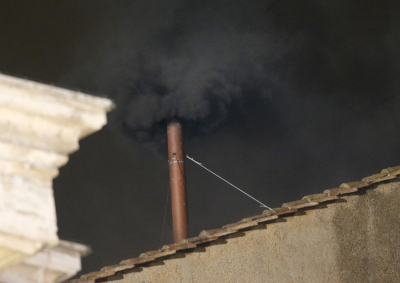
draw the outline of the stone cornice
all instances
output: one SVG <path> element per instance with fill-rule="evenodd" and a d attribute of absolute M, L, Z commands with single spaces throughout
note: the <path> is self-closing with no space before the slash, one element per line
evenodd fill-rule
<path fill-rule="evenodd" d="M 51 149 L 57 152 L 68 153 L 77 149 L 77 142 L 74 137 L 82 138 L 98 130 L 107 123 L 105 113 L 112 109 L 113 105 L 109 99 L 89 95 L 82 93 L 43 84 L 0 74 L 0 129 L 9 134 L 1 138 L 21 144 L 28 144 L 36 148 L 43 149 Z M 28 141 L 21 139 L 21 135 L 28 135 Z M 19 123 L 27 118 L 30 122 Z M 45 144 L 43 138 L 49 139 Z M 13 126 L 17 126 L 17 129 L 12 130 Z M 56 143 L 62 143 L 58 147 Z"/>
<path fill-rule="evenodd" d="M 79 139 L 101 129 L 107 122 L 106 113 L 112 109 L 113 103 L 109 99 L 98 97 L 9 76 L 0 74 L 0 223 L 0 234 L 5 241 L 0 242 L 0 269 L 8 264 L 4 257 L 22 259 L 47 246 L 53 246 L 58 243 L 56 218 L 52 186 L 52 179 L 58 175 L 58 168 L 68 162 L 68 154 L 76 151 L 79 147 Z M 21 241 L 26 244 L 21 246 Z"/>

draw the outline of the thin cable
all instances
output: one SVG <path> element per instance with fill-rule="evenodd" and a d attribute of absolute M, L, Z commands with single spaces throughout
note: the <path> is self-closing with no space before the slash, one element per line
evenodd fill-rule
<path fill-rule="evenodd" d="M 166 217 L 168 208 L 168 204 L 170 191 L 170 186 L 169 184 L 167 192 L 167 196 L 166 200 L 164 216 L 162 228 L 161 238 L 159 247 L 159 251 L 161 251 L 162 247 L 162 244 L 164 236 L 165 225 L 166 221 Z"/>
<path fill-rule="evenodd" d="M 261 204 L 261 207 L 263 207 L 267 208 L 272 211 L 275 212 L 273 209 L 264 204 L 253 197 L 236 186 L 226 180 L 209 169 L 202 165 L 203 164 L 195 160 L 187 155 L 186 156 L 187 158 L 203 168 L 211 173 L 222 180 L 230 185 L 241 192 L 246 195 L 260 204 Z"/>

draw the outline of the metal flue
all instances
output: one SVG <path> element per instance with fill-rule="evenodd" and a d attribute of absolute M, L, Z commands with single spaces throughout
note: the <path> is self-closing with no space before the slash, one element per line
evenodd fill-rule
<path fill-rule="evenodd" d="M 174 242 L 178 243 L 187 238 L 188 238 L 188 226 L 187 205 L 187 201 L 185 183 L 185 178 L 184 157 L 182 137 L 182 124 L 177 120 L 171 120 L 168 124 L 167 128 L 168 144 L 168 151 L 170 174 L 171 193 L 172 211 L 173 222 Z"/>

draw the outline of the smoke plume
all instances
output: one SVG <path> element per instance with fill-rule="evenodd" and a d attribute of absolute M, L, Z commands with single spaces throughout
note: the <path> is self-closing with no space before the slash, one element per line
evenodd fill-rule
<path fill-rule="evenodd" d="M 243 103 L 250 97 L 257 97 L 261 103 L 268 104 L 272 97 L 295 93 L 299 96 L 328 96 L 333 94 L 340 107 L 359 107 L 363 109 L 393 94 L 398 72 L 398 48 L 393 41 L 399 39 L 395 30 L 400 20 L 391 12 L 400 5 L 396 1 L 364 2 L 356 9 L 338 0 L 326 4 L 320 1 L 212 1 L 153 1 L 151 5 L 145 1 L 122 1 L 119 6 L 102 3 L 99 7 L 99 22 L 94 32 L 88 33 L 89 51 L 78 59 L 82 64 L 66 79 L 105 93 L 115 100 L 118 108 L 112 115 L 112 123 L 130 136 L 143 141 L 154 141 L 164 130 L 165 121 L 174 117 L 182 119 L 188 128 L 204 131 L 208 131 L 222 125 L 233 116 L 240 115 Z M 96 70 L 88 82 L 83 74 L 86 69 Z M 348 98 L 350 92 L 353 98 Z"/>
<path fill-rule="evenodd" d="M 229 2 L 223 1 L 196 2 L 176 1 L 165 6 L 162 1 L 150 5 L 141 1 L 135 1 L 134 5 L 126 2 L 124 9 L 119 9 L 101 30 L 101 35 L 97 35 L 100 43 L 96 49 L 97 55 L 92 59 L 80 58 L 86 65 L 77 69 L 69 79 L 76 83 L 86 68 L 98 70 L 91 83 L 97 87 L 98 91 L 110 94 L 117 104 L 117 109 L 113 115 L 113 122 L 125 132 L 140 140 L 149 141 L 157 137 L 159 133 L 165 131 L 163 125 L 167 119 L 175 117 L 182 119 L 188 128 L 206 131 L 222 125 L 233 111 L 240 111 L 242 103 L 249 96 L 256 96 L 268 100 L 274 92 L 287 88 L 288 83 L 282 83 L 279 72 L 285 62 L 284 55 L 297 46 L 294 37 L 286 38 L 279 34 L 269 10 L 274 1 L 267 1 L 261 4 L 244 1 Z M 89 82 L 81 80 L 81 84 L 87 87 Z"/>

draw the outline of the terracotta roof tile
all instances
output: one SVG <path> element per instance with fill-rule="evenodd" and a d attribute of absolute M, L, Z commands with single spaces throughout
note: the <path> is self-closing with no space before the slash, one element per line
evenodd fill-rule
<path fill-rule="evenodd" d="M 139 258 L 134 258 L 121 261 L 120 264 L 123 265 L 132 264 L 136 266 L 137 265 L 150 262 L 153 261 L 157 260 L 156 259 L 155 257 L 149 257 L 143 258 L 137 257 Z"/>
<path fill-rule="evenodd" d="M 364 181 L 368 183 L 369 185 L 380 182 L 393 179 L 396 178 L 396 175 L 389 174 L 383 173 L 377 173 L 379 174 L 375 174 L 368 177 L 363 178 L 362 181 Z"/>
<path fill-rule="evenodd" d="M 172 244 L 168 245 L 164 245 L 162 248 L 162 250 L 172 251 L 170 250 L 176 251 L 192 249 L 196 248 L 197 245 L 194 243 L 187 243 L 183 242 L 183 243 Z"/>
<path fill-rule="evenodd" d="M 229 224 L 222 227 L 224 228 L 228 228 L 236 230 L 238 230 L 253 227 L 258 225 L 258 222 L 256 221 L 243 221 L 244 220 L 231 224 Z"/>
<path fill-rule="evenodd" d="M 209 237 L 215 236 L 219 237 L 224 236 L 238 232 L 235 230 L 227 228 L 223 228 L 221 229 L 203 230 L 200 234 L 199 236 L 202 237 L 202 236 Z"/>
<path fill-rule="evenodd" d="M 264 217 L 264 215 L 260 214 L 262 215 L 257 215 L 249 217 L 244 218 L 240 221 L 238 222 L 244 222 L 242 223 L 246 222 L 247 223 L 252 222 L 256 220 L 261 217 Z"/>
<path fill-rule="evenodd" d="M 269 216 L 275 214 L 276 211 L 274 211 L 267 209 L 268 210 L 264 210 L 262 214 L 263 215 L 265 216 Z"/>
<path fill-rule="evenodd" d="M 269 215 L 265 215 L 263 214 L 251 217 L 245 218 L 241 221 L 249 222 L 253 221 L 257 221 L 258 224 L 263 223 L 270 221 L 272 221 L 278 218 L 278 216 L 276 215 L 270 215 L 274 212 L 270 212 L 272 213 Z"/>
<path fill-rule="evenodd" d="M 226 225 L 219 229 L 203 230 L 198 237 L 189 238 L 177 244 L 166 245 L 160 250 L 143 253 L 137 258 L 128 259 L 123 261 L 117 265 L 103 267 L 100 271 L 82 275 L 80 279 L 75 279 L 67 281 L 69 283 L 83 283 L 81 282 L 91 283 L 99 279 L 114 275 L 117 272 L 134 268 L 138 265 L 155 261 L 161 258 L 170 256 L 174 254 L 178 251 L 188 251 L 192 250 L 202 243 L 206 243 L 218 240 L 219 237 L 227 236 L 236 233 L 242 229 L 249 229 L 258 225 L 258 224 L 276 220 L 278 218 L 289 217 L 295 213 L 300 209 L 304 210 L 325 202 L 332 201 L 339 199 L 341 195 L 356 193 L 359 189 L 366 188 L 376 183 L 394 179 L 400 174 L 400 166 L 383 169 L 381 173 L 364 178 L 363 181 L 346 183 L 341 184 L 339 188 L 325 190 L 324 193 L 309 195 L 304 197 L 300 200 L 284 203 L 281 207 L 273 209 L 276 211 L 264 210 L 262 214 L 245 218 L 238 222 Z"/>
<path fill-rule="evenodd" d="M 273 215 L 280 216 L 287 215 L 285 214 L 290 214 L 294 213 L 298 211 L 297 209 L 291 209 L 287 207 L 280 207 L 278 208 L 274 208 L 275 212 Z"/>
<path fill-rule="evenodd" d="M 217 237 L 202 237 L 198 236 L 198 237 L 189 238 L 182 241 L 182 243 L 193 243 L 197 245 L 204 243 L 211 242 L 211 241 L 215 241 L 219 238 Z"/>
<path fill-rule="evenodd" d="M 307 200 L 297 200 L 299 201 L 294 201 L 286 203 L 283 204 L 282 207 L 290 209 L 297 209 L 314 206 L 318 205 L 320 203 L 312 201 L 310 202 Z"/>
<path fill-rule="evenodd" d="M 115 272 L 117 272 L 125 270 L 134 268 L 136 266 L 133 264 L 116 264 L 118 265 L 107 266 L 102 268 L 101 271 L 106 271 L 111 269 L 112 270 Z"/>
<path fill-rule="evenodd" d="M 81 281 L 84 282 L 95 282 L 96 279 L 104 278 L 110 276 L 114 275 L 115 273 L 115 271 L 111 269 L 108 270 L 95 272 L 94 272 L 84 275 L 81 276 Z"/>
<path fill-rule="evenodd" d="M 341 195 L 353 193 L 358 191 L 358 189 L 354 187 L 352 188 L 336 188 L 325 190 L 324 193 L 326 193 L 330 196 L 339 196 Z"/>
<path fill-rule="evenodd" d="M 340 198 L 336 195 L 329 196 L 329 194 L 327 193 L 319 193 L 321 194 L 316 194 L 310 195 L 303 197 L 303 200 L 306 200 L 310 202 L 314 201 L 320 203 L 321 203 L 325 202 L 339 199 Z"/>
<path fill-rule="evenodd" d="M 269 216 L 264 216 L 260 218 L 257 219 L 257 222 L 260 224 L 275 220 L 275 219 L 280 218 L 276 215 L 273 215 Z"/>
<path fill-rule="evenodd" d="M 159 258 L 175 254 L 176 252 L 176 250 L 157 250 L 153 251 L 147 252 L 140 254 L 139 258 L 145 258 L 150 257 Z"/>
<path fill-rule="evenodd" d="M 346 189 L 353 188 L 358 188 L 356 189 L 363 188 L 369 186 L 368 182 L 363 181 L 360 181 L 356 182 L 344 183 L 340 185 L 340 188 L 348 188 Z"/>
<path fill-rule="evenodd" d="M 400 175 L 400 166 L 395 166 L 397 167 L 391 167 L 384 169 L 383 169 L 381 173 L 393 175 Z"/>

